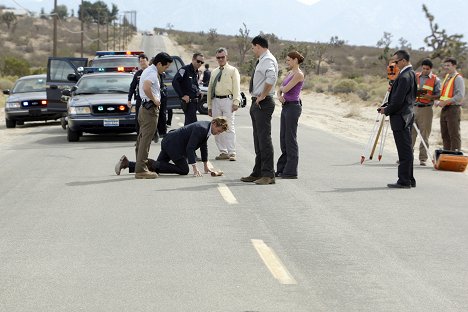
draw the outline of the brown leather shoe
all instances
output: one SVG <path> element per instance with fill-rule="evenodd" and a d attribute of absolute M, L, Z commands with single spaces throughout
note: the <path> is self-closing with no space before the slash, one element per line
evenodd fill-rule
<path fill-rule="evenodd" d="M 120 175 L 121 170 L 128 168 L 129 164 L 129 162 L 126 156 L 124 155 L 122 156 L 121 156 L 120 160 L 116 163 L 115 168 L 115 173 L 118 175 Z"/>
<path fill-rule="evenodd" d="M 248 176 L 246 177 L 241 177 L 240 181 L 241 180 L 243 182 L 253 182 L 259 179 L 261 177 Z"/>
<path fill-rule="evenodd" d="M 226 153 L 222 153 L 214 158 L 216 159 L 214 160 L 228 160 L 230 158 L 228 154 Z"/>
<path fill-rule="evenodd" d="M 259 179 L 254 181 L 254 183 L 258 185 L 262 185 L 275 184 L 275 178 L 273 177 L 263 177 Z"/>
<path fill-rule="evenodd" d="M 145 172 L 141 172 L 135 173 L 135 178 L 138 179 L 154 179 L 158 177 L 158 174 L 156 172 L 146 171 Z"/>

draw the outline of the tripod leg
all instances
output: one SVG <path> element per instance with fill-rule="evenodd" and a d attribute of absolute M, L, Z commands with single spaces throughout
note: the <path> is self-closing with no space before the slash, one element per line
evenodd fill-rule
<path fill-rule="evenodd" d="M 383 115 L 380 121 L 380 122 L 376 137 L 375 138 L 372 148 L 369 158 L 371 160 L 372 160 L 377 144 L 381 134 L 384 123 L 385 117 L 387 116 Z"/>

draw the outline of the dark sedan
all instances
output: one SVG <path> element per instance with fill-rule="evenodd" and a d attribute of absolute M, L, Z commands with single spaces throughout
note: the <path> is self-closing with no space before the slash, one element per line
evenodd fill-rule
<path fill-rule="evenodd" d="M 128 89 L 133 77 L 132 73 L 113 72 L 108 73 L 100 73 L 83 75 L 72 89 L 63 91 L 63 94 L 70 97 L 68 101 L 68 120 L 67 137 L 70 142 L 77 141 L 85 133 L 101 134 L 102 133 L 131 133 L 135 131 L 135 108 L 134 103 L 130 109 L 127 105 L 127 99 Z"/>
<path fill-rule="evenodd" d="M 46 74 L 41 75 L 34 75 L 22 77 L 16 81 L 12 90 L 4 90 L 3 93 L 10 96 L 6 99 L 5 110 L 5 122 L 7 128 L 15 128 L 17 124 L 22 125 L 26 121 L 43 121 L 60 119 L 61 115 L 60 113 L 48 111 L 48 103 L 46 93 Z"/>

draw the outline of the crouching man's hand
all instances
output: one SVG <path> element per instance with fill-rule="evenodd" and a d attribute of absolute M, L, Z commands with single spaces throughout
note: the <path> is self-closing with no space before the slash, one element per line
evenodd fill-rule
<path fill-rule="evenodd" d="M 196 177 L 200 177 L 204 176 L 202 174 L 197 167 L 196 164 L 193 164 L 192 166 L 193 172 L 193 176 Z"/>

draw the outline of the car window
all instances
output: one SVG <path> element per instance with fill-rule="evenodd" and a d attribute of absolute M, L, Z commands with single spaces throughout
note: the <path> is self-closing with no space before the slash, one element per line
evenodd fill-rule
<path fill-rule="evenodd" d="M 98 75 L 94 76 L 83 76 L 77 84 L 77 89 L 75 94 L 98 94 L 107 93 L 128 93 L 129 87 L 131 83 L 133 76 L 131 75 L 119 75 L 107 76 Z"/>
<path fill-rule="evenodd" d="M 12 91 L 14 93 L 36 92 L 45 92 L 46 90 L 46 79 L 44 78 L 29 78 L 25 79 L 22 79 L 17 81 Z"/>
<path fill-rule="evenodd" d="M 165 72 L 165 80 L 172 80 L 177 72 L 179 68 L 180 68 L 183 66 L 179 59 L 178 58 L 174 58 L 173 61 L 169 67 Z"/>
<path fill-rule="evenodd" d="M 69 74 L 74 74 L 75 72 L 74 70 L 66 60 L 63 60 L 58 59 L 54 60 L 51 60 L 50 64 L 50 68 L 49 72 L 50 72 L 52 76 L 50 77 L 51 81 L 68 81 L 67 77 L 68 77 Z"/>
<path fill-rule="evenodd" d="M 136 57 L 110 57 L 108 58 L 102 58 L 94 59 L 92 62 L 91 66 L 94 67 L 121 67 L 119 66 L 128 67 L 138 67 L 139 65 L 138 58 Z"/>

